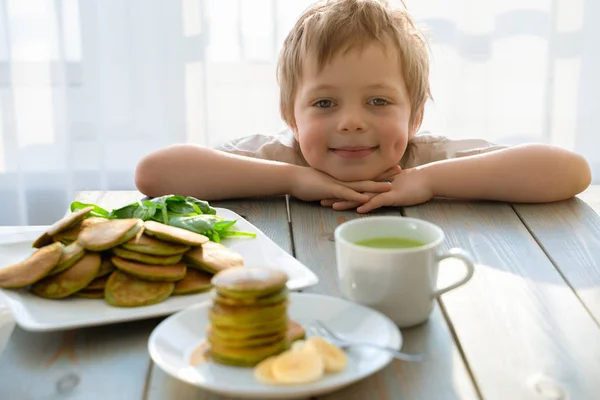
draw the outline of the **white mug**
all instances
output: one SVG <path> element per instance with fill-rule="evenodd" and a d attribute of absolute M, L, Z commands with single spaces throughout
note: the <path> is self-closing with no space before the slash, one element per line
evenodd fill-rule
<path fill-rule="evenodd" d="M 385 314 L 401 328 L 417 325 L 426 321 L 433 310 L 434 302 L 436 297 L 465 283 L 473 276 L 474 264 L 469 253 L 461 249 L 455 248 L 441 255 L 440 248 L 445 236 L 443 231 L 439 226 L 423 220 L 398 216 L 375 216 L 354 219 L 343 223 L 337 227 L 334 234 L 335 238 L 337 268 L 342 294 L 348 300 L 368 306 Z M 462 260 L 467 270 L 466 275 L 457 282 L 444 288 L 437 288 L 438 265 L 440 261 L 447 258 L 456 258 Z M 379 248 L 363 246 L 355 243 L 365 240 L 378 238 L 401 238 L 414 240 L 422 244 L 416 247 L 396 248 Z"/>

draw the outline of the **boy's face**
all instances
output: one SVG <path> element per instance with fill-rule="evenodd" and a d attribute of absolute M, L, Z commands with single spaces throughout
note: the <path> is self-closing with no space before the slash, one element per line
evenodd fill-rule
<path fill-rule="evenodd" d="M 295 125 L 293 131 L 305 159 L 312 167 L 343 181 L 371 180 L 398 163 L 406 149 L 409 135 L 410 101 L 400 69 L 398 57 L 395 51 L 387 51 L 383 46 L 374 43 L 364 48 L 361 52 L 354 50 L 336 55 L 322 70 L 318 71 L 315 58 L 310 56 L 304 60 L 304 68 L 294 103 Z"/>

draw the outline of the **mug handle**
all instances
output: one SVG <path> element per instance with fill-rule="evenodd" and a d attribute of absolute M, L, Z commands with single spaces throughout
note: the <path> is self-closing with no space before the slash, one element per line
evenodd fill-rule
<path fill-rule="evenodd" d="M 462 249 L 458 248 L 452 248 L 446 253 L 438 256 L 438 263 L 443 260 L 449 258 L 455 258 L 461 260 L 464 264 L 467 270 L 466 275 L 460 280 L 455 283 L 448 286 L 444 288 L 438 289 L 433 293 L 433 297 L 441 296 L 440 295 L 458 287 L 470 280 L 473 275 L 474 271 L 474 263 L 472 258 L 470 254 L 466 251 Z"/>

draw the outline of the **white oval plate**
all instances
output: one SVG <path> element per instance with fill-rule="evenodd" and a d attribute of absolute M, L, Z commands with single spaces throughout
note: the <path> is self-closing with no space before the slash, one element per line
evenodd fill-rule
<path fill-rule="evenodd" d="M 386 366 L 391 360 L 391 356 L 385 352 L 359 347 L 347 350 L 348 364 L 345 370 L 336 374 L 326 375 L 323 379 L 310 384 L 291 386 L 271 386 L 259 383 L 254 377 L 252 368 L 232 367 L 209 361 L 194 367 L 189 363 L 191 352 L 205 341 L 205 333 L 208 323 L 208 311 L 213 303 L 209 300 L 190 307 L 167 318 L 155 328 L 149 338 L 148 347 L 151 358 L 165 372 L 182 381 L 223 395 L 250 398 L 293 398 L 313 396 L 330 392 L 342 388 L 374 373 Z M 352 341 L 365 341 L 389 346 L 400 350 L 402 343 L 402 336 L 396 325 L 384 315 L 372 309 L 338 298 L 324 295 L 300 293 L 289 293 L 288 317 L 308 328 L 313 320 L 319 319 L 334 331 Z"/>

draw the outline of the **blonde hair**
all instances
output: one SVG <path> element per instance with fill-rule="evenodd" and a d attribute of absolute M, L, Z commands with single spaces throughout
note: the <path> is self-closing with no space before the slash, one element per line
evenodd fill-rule
<path fill-rule="evenodd" d="M 281 116 L 289 126 L 295 127 L 294 101 L 301 76 L 304 59 L 310 50 L 316 57 L 317 66 L 320 70 L 337 54 L 355 48 L 361 49 L 374 41 L 386 45 L 391 41 L 399 54 L 399 61 L 411 103 L 410 131 L 413 135 L 422 123 L 422 110 L 427 99 L 431 97 L 429 81 L 429 61 L 425 40 L 414 24 L 406 8 L 394 8 L 385 0 L 328 0 L 318 1 L 303 13 L 284 41 L 277 68 L 277 77 L 280 87 L 280 108 Z"/>

